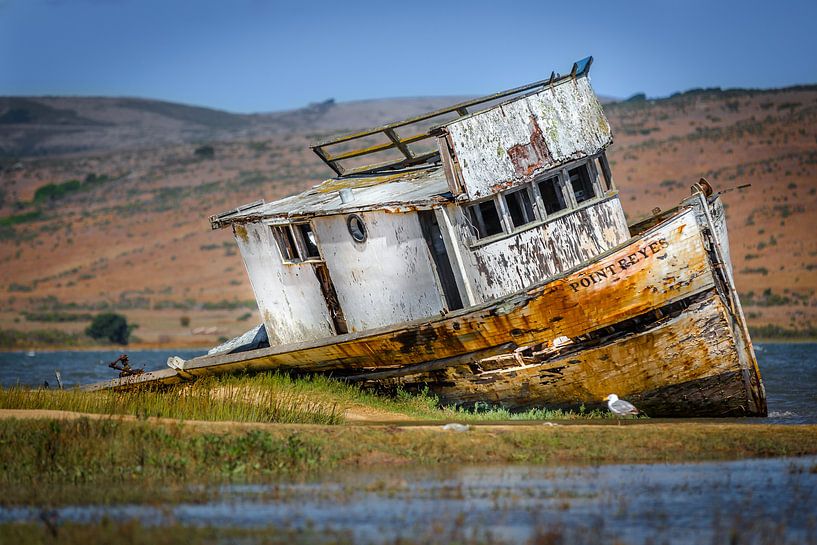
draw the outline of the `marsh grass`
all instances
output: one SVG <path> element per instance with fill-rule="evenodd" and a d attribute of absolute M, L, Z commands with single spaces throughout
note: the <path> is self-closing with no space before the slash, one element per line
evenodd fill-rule
<path fill-rule="evenodd" d="M 255 429 L 232 433 L 189 430 L 182 424 L 160 425 L 144 422 L 84 418 L 70 421 L 48 420 L 0 420 L 0 506 L 18 503 L 44 505 L 67 503 L 147 503 L 176 500 L 201 501 L 213 496 L 216 491 L 203 487 L 224 482 L 240 482 L 249 479 L 264 481 L 277 477 L 315 471 L 326 456 L 327 447 L 322 439 L 309 437 L 296 430 L 288 429 L 274 434 Z"/>
<path fill-rule="evenodd" d="M 590 425 L 548 427 L 536 424 L 498 429 L 475 427 L 467 433 L 445 432 L 438 425 L 402 428 L 391 426 L 241 426 L 215 423 L 187 424 L 179 422 L 81 418 L 72 420 L 0 420 L 0 505 L 139 504 L 186 501 L 199 502 L 218 497 L 221 483 L 270 483 L 285 479 L 315 478 L 327 471 L 359 471 L 383 464 L 396 469 L 413 465 L 484 464 L 571 464 L 667 462 L 817 454 L 817 434 L 814 427 L 741 424 L 658 424 L 630 426 Z"/>
<path fill-rule="evenodd" d="M 283 375 L 268 374 L 261 377 L 235 377 L 202 379 L 192 383 L 163 389 L 145 388 L 119 392 L 109 390 L 94 392 L 75 390 L 56 390 L 16 388 L 0 389 L 0 409 L 46 409 L 110 415 L 131 415 L 139 418 L 160 417 L 188 420 L 284 423 L 336 424 L 343 421 L 343 398 L 311 395 L 326 388 L 320 381 L 303 380 L 295 382 Z"/>
<path fill-rule="evenodd" d="M 273 423 L 337 424 L 345 422 L 344 415 L 350 409 L 361 408 L 386 416 L 397 416 L 409 419 L 435 421 L 488 422 L 511 420 L 537 420 L 607 418 L 610 414 L 599 411 L 572 412 L 539 408 L 517 413 L 480 403 L 474 408 L 442 407 L 437 398 L 425 391 L 415 394 L 399 391 L 394 396 L 378 395 L 347 383 L 324 376 L 315 376 L 294 378 L 286 374 L 270 372 L 258 374 L 202 378 L 195 382 L 161 389 L 147 388 L 120 392 L 110 391 L 88 392 L 77 390 L 32 389 L 15 387 L 0 390 L 0 409 L 42 409 L 113 415 L 125 414 L 141 418 L 156 417 L 190 420 Z M 378 421 L 376 414 L 370 420 Z"/>

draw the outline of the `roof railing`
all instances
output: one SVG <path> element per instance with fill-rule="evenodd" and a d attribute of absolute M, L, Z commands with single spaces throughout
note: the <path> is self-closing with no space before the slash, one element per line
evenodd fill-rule
<path fill-rule="evenodd" d="M 548 87 L 566 80 L 586 75 L 589 71 L 593 58 L 587 57 L 573 64 L 570 74 L 562 75 L 552 72 L 550 78 L 478 98 L 473 99 L 397 122 L 345 135 L 310 146 L 313 151 L 339 176 L 348 176 L 374 173 L 385 170 L 395 170 L 428 162 L 438 156 L 437 150 L 417 154 L 408 146 L 433 137 L 432 132 L 424 132 L 405 137 L 400 136 L 395 130 L 403 127 L 454 113 L 461 117 L 480 111 L 470 109 L 493 101 Z M 351 168 L 344 167 L 341 162 L 395 149 L 400 152 L 403 158 Z M 330 153 L 326 148 L 378 135 L 386 136 L 386 142 L 366 147 L 357 148 L 335 154 Z"/>

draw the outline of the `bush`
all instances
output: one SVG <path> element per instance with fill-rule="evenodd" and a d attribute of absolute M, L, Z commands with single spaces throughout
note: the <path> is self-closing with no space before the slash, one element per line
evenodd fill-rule
<path fill-rule="evenodd" d="M 86 335 L 96 340 L 106 340 L 116 344 L 120 344 L 124 345 L 128 344 L 131 332 L 134 326 L 129 326 L 125 317 L 119 314 L 113 313 L 103 313 L 96 316 L 85 331 Z"/>
<path fill-rule="evenodd" d="M 59 184 L 49 183 L 37 189 L 34 196 L 34 202 L 38 203 L 48 200 L 56 200 L 62 198 L 70 193 L 78 191 L 81 187 L 81 182 L 78 180 L 71 180 Z"/>
<path fill-rule="evenodd" d="M 183 327 L 187 327 L 189 326 L 191 321 L 189 316 L 180 316 L 180 325 Z"/>
<path fill-rule="evenodd" d="M 195 149 L 194 154 L 196 157 L 209 159 L 214 157 L 215 153 L 213 146 L 209 145 L 204 145 Z"/>

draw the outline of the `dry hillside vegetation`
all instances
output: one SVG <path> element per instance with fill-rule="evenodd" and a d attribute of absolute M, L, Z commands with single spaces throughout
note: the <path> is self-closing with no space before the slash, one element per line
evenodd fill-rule
<path fill-rule="evenodd" d="M 308 149 L 308 144 L 344 129 L 356 129 L 442 106 L 453 99 L 406 99 L 337 104 L 330 101 L 294 111 L 274 114 L 240 115 L 159 102 L 124 99 L 0 99 L 0 301 L 0 331 L 62 331 L 65 335 L 37 337 L 65 343 L 84 342 L 79 336 L 93 314 L 103 309 L 121 312 L 140 327 L 134 332 L 145 345 L 206 346 L 246 330 L 258 321 L 252 293 L 229 230 L 210 231 L 208 216 L 260 198 L 272 200 L 306 189 L 331 174 Z M 677 203 L 701 175 L 721 190 L 749 182 L 753 188 L 726 195 L 733 260 L 739 289 L 751 324 L 759 334 L 813 335 L 817 324 L 817 118 L 817 86 L 770 91 L 695 91 L 660 100 L 619 102 L 605 106 L 616 136 L 609 158 L 630 220 Z"/>

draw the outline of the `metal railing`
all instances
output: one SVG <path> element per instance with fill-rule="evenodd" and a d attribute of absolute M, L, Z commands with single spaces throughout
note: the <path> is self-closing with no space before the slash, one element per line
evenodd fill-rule
<path fill-rule="evenodd" d="M 408 146 L 433 137 L 431 130 L 404 137 L 397 134 L 397 129 L 454 113 L 461 117 L 476 112 L 469 109 L 497 100 L 548 87 L 566 80 L 586 75 L 593 61 L 592 57 L 587 57 L 573 64 L 571 72 L 562 76 L 552 71 L 550 78 L 482 97 L 466 101 L 397 122 L 335 138 L 310 146 L 313 151 L 339 176 L 347 176 L 373 173 L 386 170 L 394 170 L 425 163 L 435 158 L 439 152 L 431 151 L 416 153 Z M 403 156 L 397 159 L 351 168 L 343 167 L 342 162 L 395 149 Z M 386 142 L 365 147 L 351 149 L 333 155 L 327 148 L 378 135 L 385 136 Z"/>

